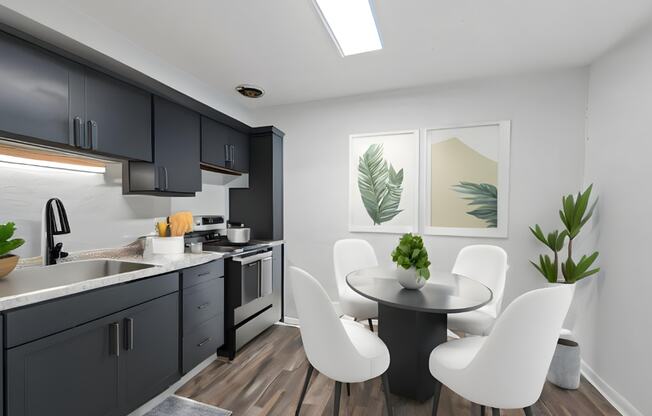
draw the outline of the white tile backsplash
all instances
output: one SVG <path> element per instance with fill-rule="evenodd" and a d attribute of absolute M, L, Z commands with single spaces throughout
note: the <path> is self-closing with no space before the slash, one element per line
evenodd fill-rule
<path fill-rule="evenodd" d="M 109 164 L 105 174 L 83 173 L 36 167 L 4 164 L 0 163 L 0 223 L 12 221 L 17 224 L 16 236 L 26 239 L 26 244 L 15 252 L 22 257 L 40 256 L 42 210 L 48 198 L 59 197 L 66 207 L 72 234 L 56 238 L 64 243 L 64 251 L 75 251 L 120 246 L 131 242 L 140 236 L 154 231 L 154 218 L 167 216 L 179 210 L 189 210 L 197 214 L 227 214 L 229 179 L 222 179 L 216 174 L 203 171 L 203 191 L 193 198 L 172 198 L 122 194 L 121 164 Z"/>

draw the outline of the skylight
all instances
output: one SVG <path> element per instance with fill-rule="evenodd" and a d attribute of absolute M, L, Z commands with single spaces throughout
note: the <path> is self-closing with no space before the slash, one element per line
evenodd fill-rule
<path fill-rule="evenodd" d="M 348 56 L 382 49 L 382 44 L 374 16 L 371 0 L 313 0 L 329 32 L 342 56 Z"/>

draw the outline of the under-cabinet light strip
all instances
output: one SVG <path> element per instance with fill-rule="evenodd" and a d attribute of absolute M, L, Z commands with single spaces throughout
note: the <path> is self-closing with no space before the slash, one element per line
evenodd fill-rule
<path fill-rule="evenodd" d="M 105 167 L 80 165 L 75 164 L 41 160 L 18 157 L 0 154 L 0 162 L 4 164 L 30 166 L 45 168 L 62 170 L 80 172 L 103 174 L 105 173 L 106 169 Z"/>

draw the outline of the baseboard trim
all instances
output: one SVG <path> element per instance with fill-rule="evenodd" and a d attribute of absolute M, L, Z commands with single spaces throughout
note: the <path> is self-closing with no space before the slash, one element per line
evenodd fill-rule
<path fill-rule="evenodd" d="M 285 316 L 283 322 L 288 325 L 291 326 L 299 326 L 299 321 L 297 318 Z"/>
<path fill-rule="evenodd" d="M 608 401 L 624 416 L 645 416 L 637 409 L 626 399 L 621 395 L 600 377 L 583 359 L 581 362 L 581 373 L 605 398 Z"/>

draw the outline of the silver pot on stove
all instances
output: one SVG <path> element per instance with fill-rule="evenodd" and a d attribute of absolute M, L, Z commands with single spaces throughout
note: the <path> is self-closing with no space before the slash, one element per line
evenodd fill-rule
<path fill-rule="evenodd" d="M 249 242 L 250 238 L 250 228 L 244 227 L 244 224 L 240 223 L 233 223 L 229 222 L 227 230 L 227 238 L 229 242 L 236 244 L 244 244 Z"/>

